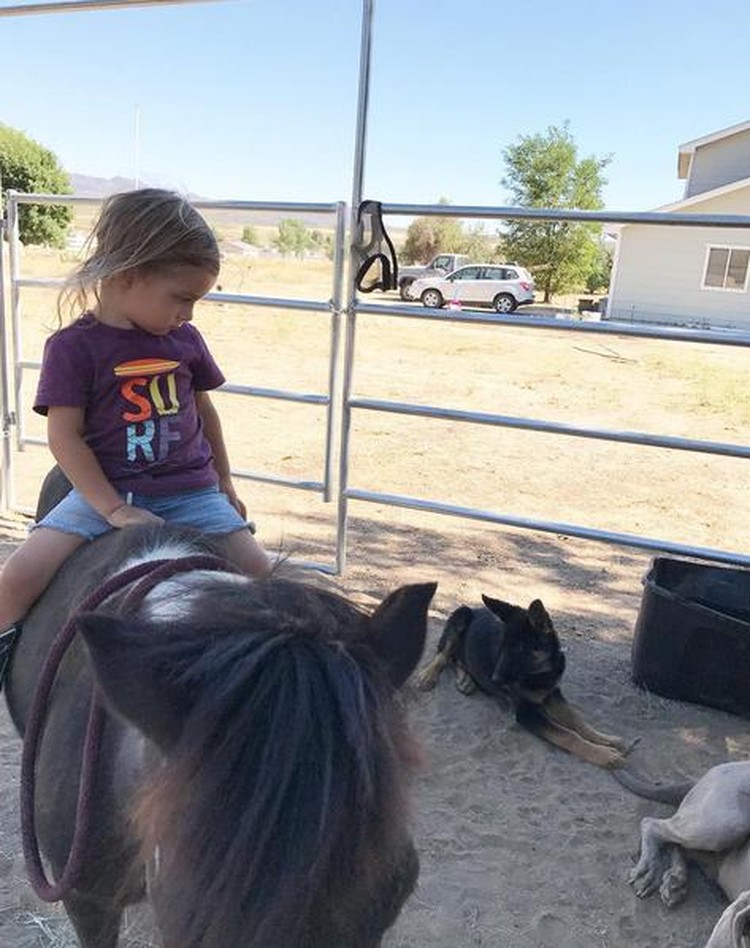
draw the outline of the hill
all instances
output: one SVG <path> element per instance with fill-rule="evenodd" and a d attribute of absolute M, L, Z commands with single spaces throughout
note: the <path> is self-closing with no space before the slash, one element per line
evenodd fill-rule
<path fill-rule="evenodd" d="M 331 229 L 334 225 L 333 215 L 323 214 L 293 214 L 270 211 L 244 211 L 228 209 L 212 212 L 211 217 L 216 219 L 217 223 L 227 226 L 251 223 L 260 226 L 277 226 L 283 218 L 297 217 L 309 228 Z M 119 176 L 111 178 L 105 178 L 81 174 L 73 172 L 69 174 L 71 186 L 76 196 L 101 199 L 117 192 L 134 189 L 137 183 L 132 179 Z M 190 200 L 198 202 L 215 199 L 189 193 Z M 152 182 L 140 181 L 140 186 L 152 186 Z"/>
<path fill-rule="evenodd" d="M 76 173 L 69 173 L 71 187 L 75 196 L 93 198 L 104 198 L 116 192 L 133 189 L 136 183 L 131 179 L 121 177 L 103 178 Z"/>

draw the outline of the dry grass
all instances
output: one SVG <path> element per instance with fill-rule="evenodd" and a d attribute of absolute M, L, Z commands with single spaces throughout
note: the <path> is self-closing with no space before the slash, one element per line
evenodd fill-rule
<path fill-rule="evenodd" d="M 614 430 L 634 430 L 743 444 L 750 419 L 747 350 L 610 336 L 604 344 L 584 334 L 455 324 L 449 318 L 425 322 L 367 315 L 358 319 L 355 393 L 371 397 L 520 416 Z M 740 550 L 750 547 L 746 500 L 747 466 L 737 459 L 359 411 L 353 419 L 350 484 L 367 489 L 408 494 L 515 514 L 653 536 L 690 544 Z M 328 390 L 330 318 L 323 314 L 204 304 L 196 320 L 231 382 L 320 394 Z M 325 412 L 317 407 L 218 394 L 232 458 L 240 469 L 314 480 L 322 479 Z M 331 294 L 332 266 L 327 260 L 227 257 L 220 280 L 226 291 L 327 300 Z M 305 545 L 311 535 L 296 522 L 301 511 L 321 510 L 318 499 L 248 484 L 255 515 L 277 525 L 267 542 Z M 53 320 L 54 293 L 30 289 L 23 293 L 23 357 L 38 358 Z M 24 275 L 60 275 L 71 264 L 66 255 L 32 248 L 23 254 Z M 33 449 L 19 458 L 22 504 L 31 506 L 39 477 L 48 463 L 45 453 Z M 25 373 L 23 418 L 30 434 L 43 435 L 43 423 L 29 412 L 37 373 Z M 330 540 L 331 510 L 323 507 L 320 518 Z"/>
<path fill-rule="evenodd" d="M 411 321 L 383 316 L 359 318 L 354 389 L 360 395 L 608 428 L 637 430 L 746 444 L 750 409 L 747 349 L 609 337 L 605 345 L 586 335 L 502 326 L 466 326 L 449 320 Z M 349 482 L 356 487 L 396 492 L 483 508 L 740 551 L 750 549 L 747 463 L 729 458 L 366 412 L 354 412 Z M 417 512 L 353 503 L 348 567 L 342 585 L 368 603 L 399 582 L 441 579 L 435 611 L 442 616 L 460 600 L 475 599 L 480 591 L 542 595 L 573 644 L 626 649 L 646 557 L 630 551 L 539 534 L 497 529 Z M 196 319 L 231 382 L 321 394 L 327 386 L 331 318 L 321 314 L 204 304 Z M 216 398 L 235 466 L 309 480 L 322 477 L 325 413 L 316 407 L 218 394 Z M 320 560 L 332 560 L 336 506 L 323 504 L 318 495 L 254 483 L 241 484 L 264 543 Z M 331 294 L 330 262 L 228 257 L 220 280 L 225 291 L 327 300 Z M 16 854 L 2 915 L 11 920 L 12 948 L 68 948 L 76 943 L 60 914 L 29 907 Z M 54 320 L 54 293 L 35 290 L 23 292 L 23 356 L 37 359 Z M 445 876 L 427 838 L 424 888 L 412 903 L 416 930 L 428 932 Z M 45 450 L 31 448 L 14 456 L 17 500 L 31 507 L 50 458 Z M 35 249 L 23 253 L 23 274 L 29 276 L 62 276 L 71 264 L 69 255 Z M 449 946 L 505 942 L 495 915 L 484 935 L 477 919 L 468 918 L 466 941 L 455 941 L 450 926 L 430 944 Z M 437 705 L 421 715 L 441 738 L 435 761 L 466 756 L 461 737 L 452 747 Z M 43 423 L 29 411 L 37 374 L 25 372 L 23 420 L 30 434 L 43 435 Z M 626 685 L 597 686 L 599 670 L 592 657 L 591 688 L 622 702 L 631 699 Z M 462 735 L 475 727 L 469 702 L 447 720 Z M 16 846 L 16 819 L 8 786 L 6 835 Z M 21 521 L 5 522 L 6 549 L 23 536 Z M 131 927 L 123 940 L 127 948 L 148 948 L 146 937 Z M 393 946 L 427 943 L 409 939 L 407 927 L 393 935 Z M 657 698 L 640 716 L 659 718 L 666 712 Z M 571 931 L 583 945 L 591 931 L 583 923 Z M 514 891 L 504 877 L 497 882 L 497 893 Z M 488 914 L 497 900 L 495 892 L 483 903 Z M 583 668 L 583 647 L 573 667 Z M 502 865 L 487 868 L 488 879 Z M 9 755 L 16 744 L 8 735 Z"/>

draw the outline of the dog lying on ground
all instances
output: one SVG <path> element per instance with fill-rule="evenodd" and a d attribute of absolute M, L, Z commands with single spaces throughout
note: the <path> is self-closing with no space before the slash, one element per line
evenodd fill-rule
<path fill-rule="evenodd" d="M 435 686 L 442 671 L 450 665 L 455 669 L 457 689 L 467 695 L 478 689 L 515 708 L 518 723 L 541 738 L 597 766 L 608 768 L 618 766 L 631 746 L 619 738 L 599 732 L 587 724 L 581 715 L 563 696 L 559 686 L 565 667 L 565 657 L 551 619 L 541 601 L 535 599 L 527 609 L 482 595 L 484 606 L 476 608 L 462 606 L 449 616 L 439 642 L 436 657 L 417 675 L 416 686 L 425 691 Z"/>
<path fill-rule="evenodd" d="M 720 886 L 731 903 L 719 920 L 705 948 L 748 948 L 750 944 L 750 762 L 732 762 L 713 767 L 686 792 L 684 785 L 670 786 L 623 783 L 640 796 L 679 804 L 676 814 L 667 819 L 643 818 L 641 825 L 641 849 L 639 861 L 627 878 L 639 897 L 644 898 L 658 890 L 665 905 L 672 907 L 684 899 L 688 891 L 688 860 L 695 862 Z"/>

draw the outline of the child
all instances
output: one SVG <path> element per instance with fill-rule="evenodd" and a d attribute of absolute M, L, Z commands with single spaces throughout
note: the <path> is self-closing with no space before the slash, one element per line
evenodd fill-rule
<path fill-rule="evenodd" d="M 88 256 L 65 283 L 59 304 L 69 301 L 82 316 L 50 337 L 46 344 L 34 410 L 47 417 L 49 447 L 74 488 L 33 530 L 0 572 L 0 631 L 0 678 L 21 619 L 46 587 L 59 567 L 80 545 L 112 529 L 140 523 L 169 522 L 193 526 L 207 534 L 226 535 L 227 554 L 249 575 L 262 576 L 269 572 L 269 558 L 247 528 L 244 505 L 235 492 L 219 418 L 207 392 L 225 381 L 198 331 L 191 324 L 194 304 L 212 289 L 221 265 L 215 237 L 202 216 L 177 194 L 159 189 L 143 189 L 115 195 L 105 202 L 90 239 Z"/>

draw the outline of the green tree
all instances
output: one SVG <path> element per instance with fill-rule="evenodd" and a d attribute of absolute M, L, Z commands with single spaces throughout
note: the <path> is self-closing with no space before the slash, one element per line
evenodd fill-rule
<path fill-rule="evenodd" d="M 416 218 L 408 228 L 405 242 L 399 253 L 399 257 L 405 264 L 426 263 L 439 253 L 465 253 L 477 262 L 493 262 L 500 259 L 501 249 L 496 239 L 486 234 L 481 223 L 473 225 L 466 231 L 460 219 L 449 217 L 430 217 Z M 441 198 L 438 203 L 446 205 L 450 203 L 446 198 Z"/>
<path fill-rule="evenodd" d="M 465 242 L 465 236 L 460 220 L 450 217 L 421 217 L 415 219 L 408 227 L 405 243 L 401 249 L 400 257 L 405 264 L 429 262 L 435 255 L 442 252 L 461 253 Z M 441 198 L 438 204 L 450 204 L 446 198 Z"/>
<path fill-rule="evenodd" d="M 502 259 L 501 248 L 496 239 L 485 233 L 482 224 L 476 224 L 463 234 L 463 240 L 458 252 L 467 254 L 472 261 L 489 263 L 498 262 Z"/>
<path fill-rule="evenodd" d="M 272 241 L 282 255 L 294 254 L 298 257 L 303 257 L 306 250 L 311 249 L 314 245 L 312 234 L 300 220 L 295 218 L 282 219 L 278 227 L 278 236 Z"/>
<path fill-rule="evenodd" d="M 586 288 L 589 293 L 595 293 L 606 291 L 609 287 L 613 263 L 613 253 L 612 248 L 600 243 L 594 267 L 586 277 Z"/>
<path fill-rule="evenodd" d="M 241 238 L 243 242 L 253 246 L 259 245 L 258 233 L 254 225 L 246 225 L 243 229 Z"/>
<path fill-rule="evenodd" d="M 3 192 L 9 188 L 24 193 L 70 194 L 71 190 L 68 175 L 61 167 L 56 156 L 49 150 L 23 133 L 8 126 L 0 124 L 0 174 Z M 19 210 L 19 230 L 22 243 L 63 246 L 68 228 L 73 218 L 71 207 L 62 205 L 20 205 Z"/>
<path fill-rule="evenodd" d="M 510 193 L 515 205 L 532 208 L 541 208 L 597 210 L 603 207 L 601 192 L 606 180 L 602 173 L 612 158 L 587 157 L 579 160 L 576 145 L 566 122 L 562 127 L 550 126 L 544 134 L 522 136 L 502 152 L 507 171 L 501 183 Z M 512 221 L 503 236 L 504 251 L 507 257 L 527 267 L 534 274 L 537 285 L 544 292 L 544 301 L 548 302 L 552 294 L 582 287 L 588 274 L 596 267 L 601 225 L 569 222 Z"/>
<path fill-rule="evenodd" d="M 329 232 L 325 233 L 315 228 L 311 233 L 312 246 L 325 254 L 328 259 L 333 260 L 334 256 L 334 244 L 333 235 Z"/>

